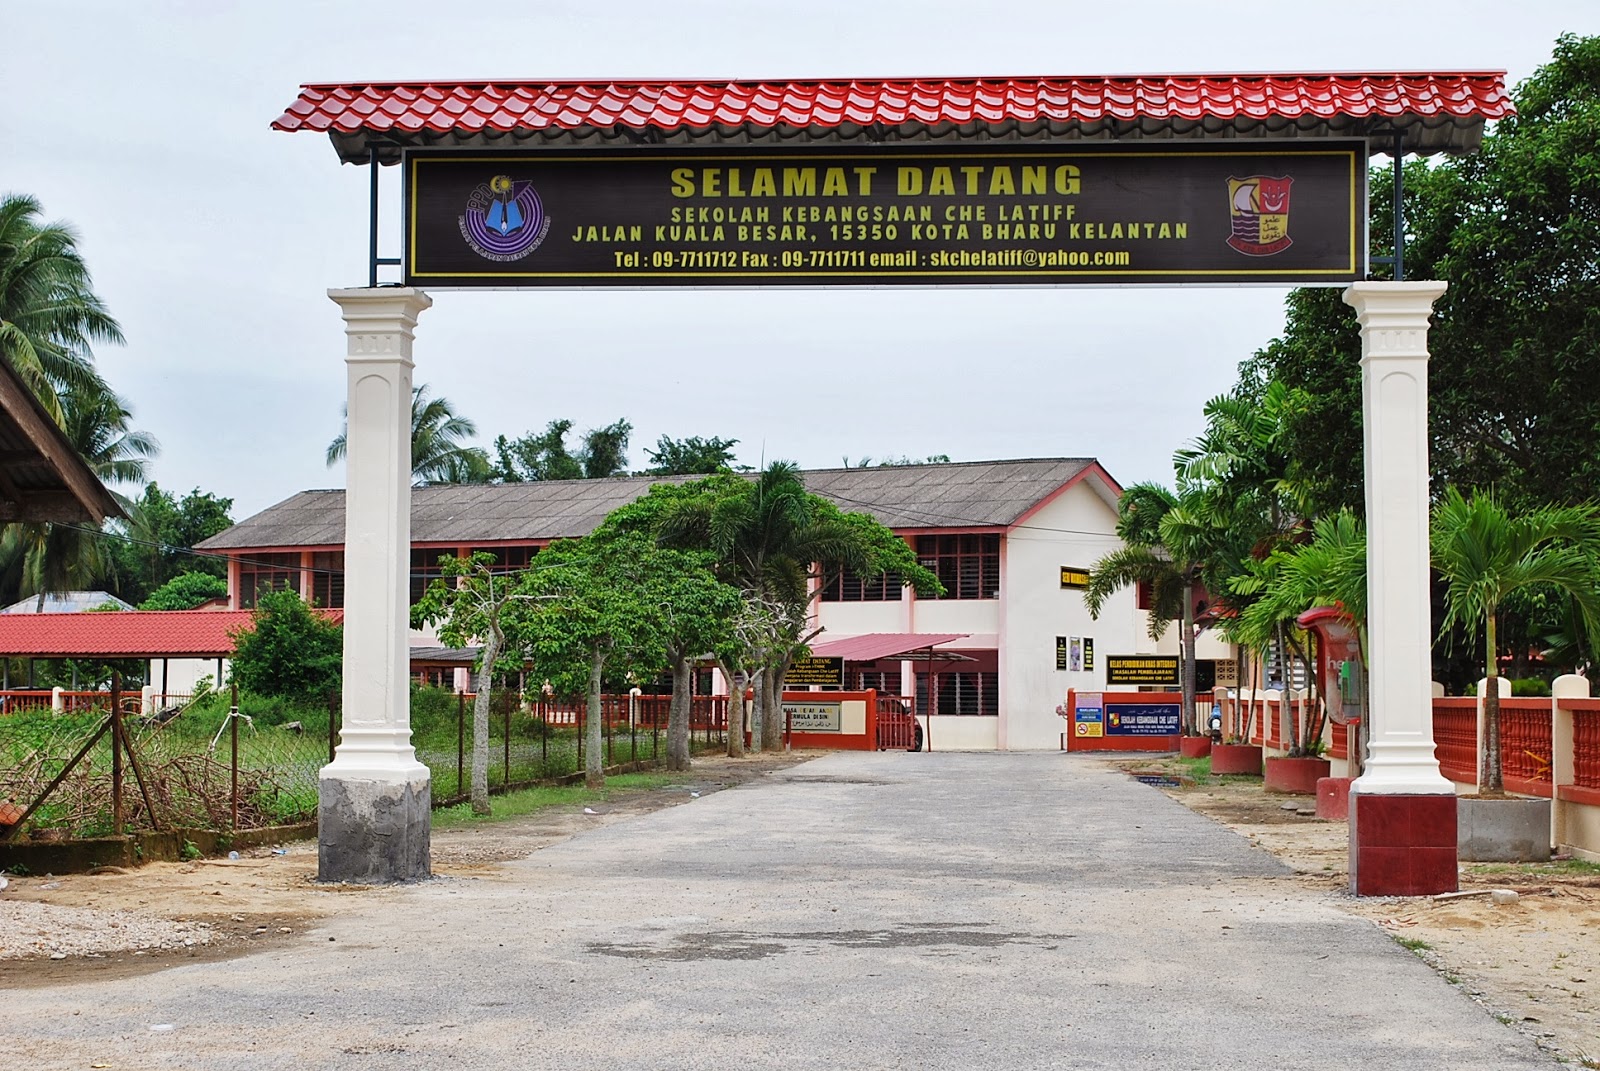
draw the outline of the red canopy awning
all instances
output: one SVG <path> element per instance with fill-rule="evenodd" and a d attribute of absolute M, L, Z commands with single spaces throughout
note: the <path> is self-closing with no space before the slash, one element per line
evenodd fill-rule
<path fill-rule="evenodd" d="M 892 633 L 888 634 L 870 634 L 826 640 L 812 645 L 813 655 L 819 657 L 841 657 L 850 662 L 868 662 L 921 652 L 939 645 L 966 638 L 970 634 L 937 634 Z M 942 655 L 946 652 L 935 652 Z"/>

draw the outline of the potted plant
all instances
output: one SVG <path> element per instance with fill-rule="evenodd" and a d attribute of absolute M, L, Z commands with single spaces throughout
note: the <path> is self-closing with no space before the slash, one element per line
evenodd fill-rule
<path fill-rule="evenodd" d="M 1458 809 L 1460 858 L 1473 861 L 1529 861 L 1549 858 L 1549 799 L 1512 798 L 1505 792 L 1501 754 L 1500 683 L 1498 668 L 1497 615 L 1505 598 L 1517 590 L 1538 586 L 1557 589 L 1570 596 L 1590 636 L 1600 635 L 1600 513 L 1592 506 L 1545 506 L 1514 516 L 1489 493 L 1476 490 L 1469 498 L 1452 486 L 1434 509 L 1431 528 L 1432 559 L 1446 588 L 1441 635 L 1456 627 L 1483 632 L 1485 664 L 1477 793 L 1460 798 Z"/>

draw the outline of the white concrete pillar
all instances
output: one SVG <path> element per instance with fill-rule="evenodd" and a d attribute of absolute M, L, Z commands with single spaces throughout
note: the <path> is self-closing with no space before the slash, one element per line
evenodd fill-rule
<path fill-rule="evenodd" d="M 1441 775 L 1434 753 L 1431 700 L 1431 625 L 1429 591 L 1429 480 L 1427 335 L 1432 304 L 1447 288 L 1443 282 L 1357 282 L 1344 291 L 1344 300 L 1355 308 L 1361 331 L 1367 529 L 1371 724 L 1365 773 L 1352 784 L 1352 793 L 1401 794 L 1452 794 L 1452 784 Z"/>
<path fill-rule="evenodd" d="M 1575 784 L 1575 721 L 1572 710 L 1563 708 L 1562 701 L 1568 699 L 1588 699 L 1591 694 L 1590 682 L 1583 676 L 1569 674 L 1558 676 L 1552 683 L 1552 778 L 1551 843 L 1559 851 L 1564 851 L 1573 839 L 1568 827 L 1571 811 L 1575 804 L 1561 800 L 1561 787 Z"/>
<path fill-rule="evenodd" d="M 340 740 L 334 760 L 320 771 L 319 880 L 385 882 L 417 880 L 429 875 L 430 782 L 428 768 L 417 760 L 411 744 L 409 722 L 408 649 L 411 458 L 412 345 L 417 316 L 433 302 L 424 292 L 410 288 L 329 290 L 346 323 L 348 385 L 343 700 Z"/>

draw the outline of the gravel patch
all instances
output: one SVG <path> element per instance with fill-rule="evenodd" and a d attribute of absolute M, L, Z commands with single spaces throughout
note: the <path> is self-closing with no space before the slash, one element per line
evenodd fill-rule
<path fill-rule="evenodd" d="M 171 950 L 209 944 L 213 931 L 208 923 L 174 921 L 128 911 L 93 909 L 0 899 L 0 960 L 47 956 L 58 959 L 129 951 Z"/>

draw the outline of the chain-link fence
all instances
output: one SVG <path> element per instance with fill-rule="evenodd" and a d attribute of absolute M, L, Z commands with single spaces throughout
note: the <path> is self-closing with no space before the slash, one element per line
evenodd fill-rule
<path fill-rule="evenodd" d="M 219 830 L 251 829 L 310 821 L 316 817 L 319 769 L 331 759 L 340 716 L 336 694 L 320 705 L 217 692 L 141 712 L 137 693 L 119 700 L 120 714 L 114 714 L 109 693 L 62 710 L 36 708 L 0 715 L 0 839 L 26 831 L 36 839 L 79 838 L 174 827 Z M 492 792 L 571 776 L 585 767 L 587 705 L 550 698 L 529 702 L 512 690 L 490 697 L 488 781 Z M 471 782 L 474 697 L 422 688 L 411 695 L 413 742 L 418 758 L 431 768 L 435 806 L 465 798 Z M 601 699 L 603 766 L 657 761 L 665 755 L 668 696 L 608 695 Z M 691 744 L 695 751 L 725 746 L 726 702 L 724 697 L 696 697 L 691 708 Z"/>

